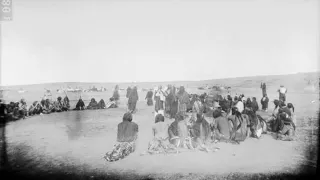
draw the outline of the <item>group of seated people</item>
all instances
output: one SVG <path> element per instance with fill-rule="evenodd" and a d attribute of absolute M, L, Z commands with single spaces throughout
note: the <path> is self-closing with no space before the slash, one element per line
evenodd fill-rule
<path fill-rule="evenodd" d="M 101 99 L 98 103 L 93 97 L 87 107 L 81 97 L 80 98 L 76 104 L 76 106 L 74 109 L 70 109 L 70 103 L 69 99 L 66 95 L 63 100 L 61 97 L 58 97 L 56 101 L 53 101 L 47 98 L 42 99 L 39 103 L 39 101 L 35 101 L 28 107 L 26 102 L 25 99 L 21 99 L 19 102 L 9 102 L 11 103 L 5 105 L 7 114 L 6 115 L 6 119 L 7 117 L 8 121 L 13 121 L 21 119 L 25 119 L 26 117 L 43 114 L 48 114 L 56 112 L 60 112 L 72 110 L 98 109 L 114 108 L 118 107 L 117 106 L 113 97 L 108 100 L 110 100 L 106 105 L 103 99 Z"/>
<path fill-rule="evenodd" d="M 155 117 L 155 123 L 152 127 L 152 139 L 148 145 L 148 149 L 141 155 L 148 154 L 179 153 L 181 148 L 195 150 L 199 150 L 207 152 L 215 152 L 219 148 L 213 147 L 216 142 L 222 142 L 238 144 L 250 137 L 259 138 L 264 133 L 268 131 L 272 131 L 277 133 L 280 140 L 291 140 L 295 130 L 295 123 L 294 108 L 292 103 L 285 104 L 284 101 L 274 100 L 275 108 L 271 117 L 267 119 L 262 118 L 257 112 L 259 108 L 256 98 L 245 98 L 243 94 L 233 99 L 229 94 L 227 98 L 223 98 L 219 101 L 213 100 L 212 106 L 208 106 L 206 100 L 206 96 L 192 95 L 193 100 L 192 115 L 190 118 L 186 118 L 183 114 L 177 113 L 174 121 L 170 125 L 166 122 L 163 114 L 157 114 Z M 132 121 L 132 114 L 128 112 L 124 114 L 123 121 L 118 126 L 117 142 L 112 151 L 106 153 L 104 158 L 108 161 L 116 161 L 125 157 L 135 151 L 135 142 L 138 137 L 138 125 Z M 212 116 L 213 121 L 209 122 L 205 117 Z M 223 102 L 228 101 L 224 105 L 221 101 Z"/>

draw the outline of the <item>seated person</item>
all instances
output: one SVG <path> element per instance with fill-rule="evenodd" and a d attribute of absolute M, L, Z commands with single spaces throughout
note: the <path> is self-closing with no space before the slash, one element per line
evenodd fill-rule
<path fill-rule="evenodd" d="M 49 105 L 47 105 L 47 101 L 43 99 L 42 101 L 41 99 L 41 103 L 40 101 L 42 112 L 40 113 L 46 114 L 50 114 L 51 112 L 49 109 Z"/>
<path fill-rule="evenodd" d="M 82 99 L 81 100 L 81 96 L 77 103 L 75 108 L 73 109 L 76 110 L 84 110 L 85 109 L 85 105 Z"/>
<path fill-rule="evenodd" d="M 92 98 L 89 104 L 88 103 L 87 109 L 98 109 L 98 104 L 95 99 L 96 98 Z"/>
<path fill-rule="evenodd" d="M 24 99 L 21 99 L 19 108 L 19 112 L 20 118 L 24 118 L 23 119 L 27 116 L 28 116 L 28 112 L 27 105 Z"/>
<path fill-rule="evenodd" d="M 120 159 L 122 159 L 135 151 L 135 143 L 137 139 L 138 135 L 138 126 L 136 123 L 132 122 L 132 114 L 130 113 L 125 113 L 123 117 L 123 121 L 122 122 L 118 124 L 117 138 L 117 142 L 114 146 L 113 150 L 109 152 L 107 152 L 104 158 L 108 161 L 113 162 L 111 161 L 116 161 Z"/>
<path fill-rule="evenodd" d="M 233 107 L 232 110 L 232 115 L 230 116 L 228 116 L 229 123 L 231 128 L 230 127 L 231 132 L 230 137 L 231 135 L 230 140 L 234 141 L 238 143 L 240 141 L 244 141 L 249 135 L 249 129 L 248 125 L 249 123 L 250 125 L 248 116 L 245 114 L 241 114 L 238 109 L 237 107 Z"/>
<path fill-rule="evenodd" d="M 50 113 L 55 112 L 55 108 L 53 103 L 50 99 L 46 99 L 46 106 L 48 110 Z"/>
<path fill-rule="evenodd" d="M 63 100 L 63 109 L 66 111 L 68 111 L 70 108 L 69 98 L 66 96 L 65 97 Z"/>
<path fill-rule="evenodd" d="M 29 115 L 29 116 L 36 115 L 36 114 L 40 114 L 41 112 L 40 107 L 41 109 L 41 107 L 38 101 L 34 101 L 33 104 L 31 104 L 29 108 L 29 113 L 28 111 Z"/>
<path fill-rule="evenodd" d="M 62 112 L 62 106 L 61 97 L 58 97 L 56 102 L 55 100 L 53 103 L 53 111 L 56 112 Z"/>
<path fill-rule="evenodd" d="M 101 99 L 98 104 L 98 109 L 105 109 L 106 107 L 106 105 L 103 99 Z"/>
<path fill-rule="evenodd" d="M 182 147 L 184 148 L 193 149 L 193 147 L 191 143 L 191 139 L 188 126 L 184 120 L 184 119 L 183 115 L 179 114 L 180 113 L 176 114 L 175 121 L 171 123 L 171 124 L 168 129 L 169 138 L 170 143 L 176 146 L 177 147 Z"/>
<path fill-rule="evenodd" d="M 292 103 L 288 103 L 287 106 L 289 109 L 291 113 L 291 118 L 294 124 L 296 125 L 297 121 L 296 123 L 296 117 L 294 111 L 294 107 Z"/>
<path fill-rule="evenodd" d="M 176 149 L 175 149 L 174 145 L 173 145 L 169 143 L 168 124 L 164 122 L 164 116 L 160 114 L 158 114 L 155 118 L 155 123 L 152 128 L 152 136 L 153 138 L 151 142 L 149 142 L 148 149 L 148 153 L 151 154 L 170 153 L 177 153 Z"/>
<path fill-rule="evenodd" d="M 278 140 L 289 141 L 295 140 L 294 139 L 295 126 L 290 117 L 285 113 L 281 113 L 279 116 L 281 123 L 279 127 L 278 138 Z"/>
<path fill-rule="evenodd" d="M 215 124 L 214 122 L 213 126 L 215 127 L 213 127 L 215 139 L 219 141 L 228 142 L 230 138 L 230 133 L 232 130 L 228 121 L 227 117 L 224 117 L 222 114 L 220 109 L 215 109 L 213 112 L 213 116 Z"/>
<path fill-rule="evenodd" d="M 192 127 L 191 134 L 193 140 L 192 143 L 193 147 L 194 147 L 200 150 L 208 152 L 211 151 L 208 147 L 209 143 L 211 139 L 211 131 L 209 123 L 204 119 L 204 117 L 203 113 L 198 113 L 197 115 L 197 119 L 193 125 Z"/>
<path fill-rule="evenodd" d="M 118 107 L 116 102 L 114 98 L 112 97 L 108 100 L 111 100 L 107 103 L 106 108 L 117 108 Z"/>

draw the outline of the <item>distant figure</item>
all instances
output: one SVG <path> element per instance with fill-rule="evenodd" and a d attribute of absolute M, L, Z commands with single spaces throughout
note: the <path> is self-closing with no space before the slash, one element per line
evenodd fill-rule
<path fill-rule="evenodd" d="M 98 109 L 98 104 L 95 99 L 96 98 L 92 98 L 89 104 L 88 103 L 87 109 Z"/>
<path fill-rule="evenodd" d="M 119 91 L 119 87 L 120 86 L 116 85 L 113 93 L 113 97 L 115 101 L 117 106 L 119 105 L 120 96 Z"/>
<path fill-rule="evenodd" d="M 175 118 L 176 115 L 178 111 L 178 101 L 176 93 L 176 87 L 174 86 L 173 85 L 170 93 L 168 96 L 172 96 L 169 98 L 171 99 L 170 112 L 170 118 Z"/>
<path fill-rule="evenodd" d="M 101 99 L 98 104 L 98 109 L 105 109 L 106 107 L 105 101 L 102 99 Z"/>
<path fill-rule="evenodd" d="M 63 100 L 63 106 L 66 111 L 67 111 L 71 108 L 70 107 L 69 99 L 66 95 Z"/>
<path fill-rule="evenodd" d="M 287 89 L 282 85 L 281 84 L 279 91 L 278 89 L 279 95 L 279 100 L 283 101 L 284 103 L 286 101 L 286 97 Z"/>
<path fill-rule="evenodd" d="M 132 122 L 132 114 L 128 112 L 124 114 L 122 122 L 118 124 L 117 138 L 117 142 L 114 146 L 112 151 L 106 153 L 105 157 L 104 158 L 108 161 L 110 162 L 119 160 L 124 158 L 130 154 L 131 153 L 135 151 L 135 147 L 136 147 L 135 143 L 138 137 L 138 126 L 136 123 Z"/>
<path fill-rule="evenodd" d="M 261 98 L 262 111 L 263 109 L 266 113 L 268 109 L 269 97 L 268 99 L 267 95 L 264 95 L 262 99 Z"/>
<path fill-rule="evenodd" d="M 131 113 L 137 112 L 136 111 L 136 105 L 139 98 L 138 96 L 137 87 L 134 87 L 131 92 L 129 96 L 128 103 L 128 108 Z"/>
<path fill-rule="evenodd" d="M 261 83 L 260 89 L 261 87 L 262 91 L 262 96 L 265 97 L 263 96 L 267 95 L 266 90 L 266 84 L 265 83 Z"/>
<path fill-rule="evenodd" d="M 251 105 L 253 112 L 257 112 L 259 109 L 259 107 L 257 101 L 255 96 L 254 98 L 253 96 Z"/>
<path fill-rule="evenodd" d="M 81 100 L 81 96 L 76 105 L 76 108 L 73 110 L 84 110 L 85 109 L 85 105 L 82 99 Z"/>
<path fill-rule="evenodd" d="M 164 106 L 165 96 L 163 91 L 162 90 L 162 86 L 160 85 L 155 91 L 154 100 L 155 98 L 155 110 L 156 114 L 159 110 L 164 110 Z"/>
<path fill-rule="evenodd" d="M 145 100 L 146 98 L 147 102 L 148 107 L 149 106 L 153 106 L 153 91 L 151 89 L 147 92 Z"/>
<path fill-rule="evenodd" d="M 178 105 L 178 112 L 182 114 L 184 116 L 186 115 L 187 107 L 187 105 L 189 102 L 190 101 L 188 93 L 186 92 L 184 86 L 181 86 L 179 89 L 179 91 L 177 95 L 179 104 Z"/>
<path fill-rule="evenodd" d="M 129 96 L 131 92 L 132 89 L 129 85 L 126 91 L 126 98 L 129 98 Z"/>

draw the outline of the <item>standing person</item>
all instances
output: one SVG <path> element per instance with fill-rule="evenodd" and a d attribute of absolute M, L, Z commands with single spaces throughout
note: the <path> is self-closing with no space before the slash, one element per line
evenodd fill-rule
<path fill-rule="evenodd" d="M 256 112 L 260 109 L 259 108 L 257 101 L 255 96 L 254 98 L 253 96 L 251 106 L 252 106 L 252 110 L 255 112 Z"/>
<path fill-rule="evenodd" d="M 260 89 L 261 87 L 262 91 L 262 96 L 265 97 L 263 96 L 267 95 L 266 90 L 266 84 L 265 83 L 261 83 Z"/>
<path fill-rule="evenodd" d="M 129 97 L 132 89 L 129 85 L 127 89 L 126 92 L 127 90 L 126 94 L 126 98 L 130 98 Z"/>
<path fill-rule="evenodd" d="M 186 116 L 187 105 L 189 102 L 190 101 L 188 93 L 186 92 L 184 86 L 181 86 L 177 95 L 178 99 L 178 112 L 182 114 L 184 116 Z"/>
<path fill-rule="evenodd" d="M 197 114 L 201 114 L 204 110 L 204 108 L 198 95 L 195 94 L 194 97 L 195 97 L 195 101 L 192 108 L 192 112 L 193 116 L 192 116 L 195 121 L 197 118 Z"/>
<path fill-rule="evenodd" d="M 172 86 L 172 89 L 169 95 L 167 96 L 171 96 L 170 99 L 171 97 L 170 113 L 170 118 L 175 118 L 178 111 L 178 100 L 176 94 L 176 87 L 174 86 Z"/>
<path fill-rule="evenodd" d="M 135 151 L 135 143 L 138 137 L 138 126 L 136 123 L 132 122 L 132 113 L 128 112 L 124 114 L 122 122 L 118 124 L 117 139 L 117 144 L 115 144 L 112 151 L 106 153 L 105 157 L 104 157 L 106 160 L 110 162 L 115 161 L 122 159 L 127 156 L 131 153 Z"/>
<path fill-rule="evenodd" d="M 168 85 L 166 91 L 164 91 L 165 95 L 165 114 L 168 116 L 170 116 L 170 113 L 172 101 L 173 100 L 171 95 L 172 87 L 171 85 Z"/>
<path fill-rule="evenodd" d="M 153 106 L 153 97 L 152 99 L 153 95 L 153 91 L 150 89 L 147 93 L 146 98 L 145 98 L 147 101 L 147 105 L 149 106 Z"/>
<path fill-rule="evenodd" d="M 132 90 L 129 96 L 128 102 L 128 106 L 130 107 L 128 107 L 130 112 L 132 113 L 136 112 L 136 105 L 139 98 L 138 97 L 137 87 L 135 86 Z"/>
<path fill-rule="evenodd" d="M 280 85 L 280 87 L 278 91 L 279 93 L 279 100 L 284 101 L 282 102 L 286 102 L 286 97 L 287 89 L 282 85 Z"/>
<path fill-rule="evenodd" d="M 117 106 L 119 105 L 120 96 L 119 91 L 119 87 L 120 86 L 116 85 L 113 93 L 113 97 L 115 101 Z"/>
<path fill-rule="evenodd" d="M 261 100 L 262 107 L 262 111 L 263 109 L 266 113 L 268 109 L 269 97 L 268 99 L 267 94 L 265 94 Z"/>
<path fill-rule="evenodd" d="M 154 95 L 155 103 L 155 111 L 157 114 L 159 110 L 164 110 L 164 103 L 165 99 L 164 92 L 162 90 L 162 86 L 160 85 L 155 91 L 155 97 Z"/>

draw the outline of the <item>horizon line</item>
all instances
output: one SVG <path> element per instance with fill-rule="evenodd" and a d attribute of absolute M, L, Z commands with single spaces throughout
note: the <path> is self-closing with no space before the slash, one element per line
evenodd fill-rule
<path fill-rule="evenodd" d="M 224 78 L 211 79 L 193 80 L 179 80 L 161 81 L 146 81 L 138 82 L 140 81 L 132 82 L 80 82 L 82 81 L 74 82 L 49 82 L 43 83 L 25 84 L 7 85 L 0 85 L 0 87 L 9 87 L 18 86 L 35 85 L 51 84 L 66 83 L 93 83 L 104 84 L 102 83 L 111 84 L 122 84 L 133 83 L 131 84 L 138 83 L 159 83 L 178 82 L 194 82 L 203 81 L 222 80 L 227 79 L 244 78 L 255 77 L 266 76 L 270 76 L 289 75 L 293 75 L 303 73 L 320 73 L 320 70 L 315 70 L 317 71 L 298 72 L 297 73 L 281 74 L 264 75 L 246 76 L 240 76 Z"/>

